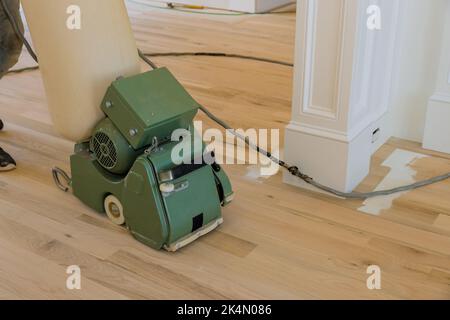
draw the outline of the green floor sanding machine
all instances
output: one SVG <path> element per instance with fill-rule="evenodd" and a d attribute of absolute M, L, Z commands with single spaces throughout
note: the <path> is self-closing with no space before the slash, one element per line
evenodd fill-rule
<path fill-rule="evenodd" d="M 205 161 L 204 159 L 214 159 L 213 151 L 205 158 L 206 149 L 203 143 L 200 152 L 193 147 L 191 153 L 183 155 L 184 162 L 180 164 L 173 160 L 173 152 L 182 139 L 194 139 L 195 135 L 193 120 L 200 108 L 197 103 L 166 68 L 161 68 L 127 78 L 118 79 L 111 84 L 102 102 L 101 108 L 106 116 L 95 128 L 89 141 L 77 144 L 74 153 L 71 157 L 72 187 L 74 195 L 87 205 L 99 212 L 105 212 L 115 224 L 126 226 L 137 240 L 153 248 L 175 251 L 213 230 L 223 222 L 221 207 L 230 203 L 233 196 L 231 184 L 224 170 L 214 161 Z M 184 129 L 192 134 L 180 137 L 180 141 L 173 141 L 173 132 L 178 129 Z"/>

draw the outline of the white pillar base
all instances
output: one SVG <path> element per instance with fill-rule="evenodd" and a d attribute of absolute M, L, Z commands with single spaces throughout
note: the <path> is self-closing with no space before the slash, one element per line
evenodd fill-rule
<path fill-rule="evenodd" d="M 287 148 L 285 151 L 285 156 L 287 163 L 298 166 L 304 173 L 312 177 L 318 182 L 344 192 L 349 192 L 355 189 L 358 185 L 367 175 L 370 169 L 370 160 L 373 149 L 373 145 L 372 140 L 374 131 L 372 126 L 369 126 L 358 135 L 350 140 L 341 134 L 329 132 L 324 134 L 323 132 L 314 132 L 314 129 L 306 128 L 292 122 L 286 129 L 286 145 L 297 146 L 294 148 Z M 304 182 L 288 173 L 284 173 L 284 182 L 295 186 L 304 187 L 308 187 Z"/>

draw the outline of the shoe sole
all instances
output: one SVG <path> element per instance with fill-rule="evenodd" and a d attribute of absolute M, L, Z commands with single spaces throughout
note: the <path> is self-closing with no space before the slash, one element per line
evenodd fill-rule
<path fill-rule="evenodd" d="M 0 172 L 12 171 L 13 170 L 16 168 L 16 165 L 12 164 L 10 164 L 4 167 L 1 167 L 0 165 Z"/>

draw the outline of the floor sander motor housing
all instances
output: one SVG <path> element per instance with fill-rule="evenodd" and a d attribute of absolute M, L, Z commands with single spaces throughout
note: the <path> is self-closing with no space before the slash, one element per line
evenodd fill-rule
<path fill-rule="evenodd" d="M 179 128 L 193 130 L 193 120 L 200 107 L 167 69 L 161 68 L 143 74 L 114 81 L 107 91 L 101 107 L 107 117 L 96 126 L 89 142 L 77 144 L 71 158 L 72 184 L 74 195 L 87 205 L 99 212 L 106 212 L 113 222 L 126 225 L 136 239 L 156 249 L 164 248 L 170 251 L 175 251 L 214 229 L 223 222 L 221 208 L 231 201 L 233 193 L 229 179 L 222 168 L 216 164 L 208 164 L 203 161 L 177 165 L 172 160 L 172 151 L 179 143 L 170 141 L 173 131 Z M 203 154 L 197 155 L 193 149 L 190 159 L 195 159 Z"/>

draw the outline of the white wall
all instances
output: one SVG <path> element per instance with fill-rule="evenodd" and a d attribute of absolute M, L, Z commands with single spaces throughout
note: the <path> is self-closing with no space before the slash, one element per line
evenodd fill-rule
<path fill-rule="evenodd" d="M 446 26 L 443 38 L 443 45 L 438 73 L 438 79 L 436 89 L 432 97 L 430 97 L 427 109 L 427 114 L 423 146 L 424 148 L 442 152 L 450 153 L 450 67 L 450 4 L 447 9 Z"/>
<path fill-rule="evenodd" d="M 400 31 L 397 38 L 398 53 L 394 71 L 395 79 L 392 92 L 390 108 L 390 117 L 393 136 L 415 141 L 422 142 L 423 138 L 428 100 L 435 90 L 438 71 L 446 10 L 449 4 L 450 0 L 401 0 Z"/>
<path fill-rule="evenodd" d="M 450 94 L 450 0 L 447 9 L 446 21 L 446 25 L 443 37 L 444 40 L 442 53 L 441 54 L 441 58 L 440 67 L 436 92 L 445 93 Z"/>

